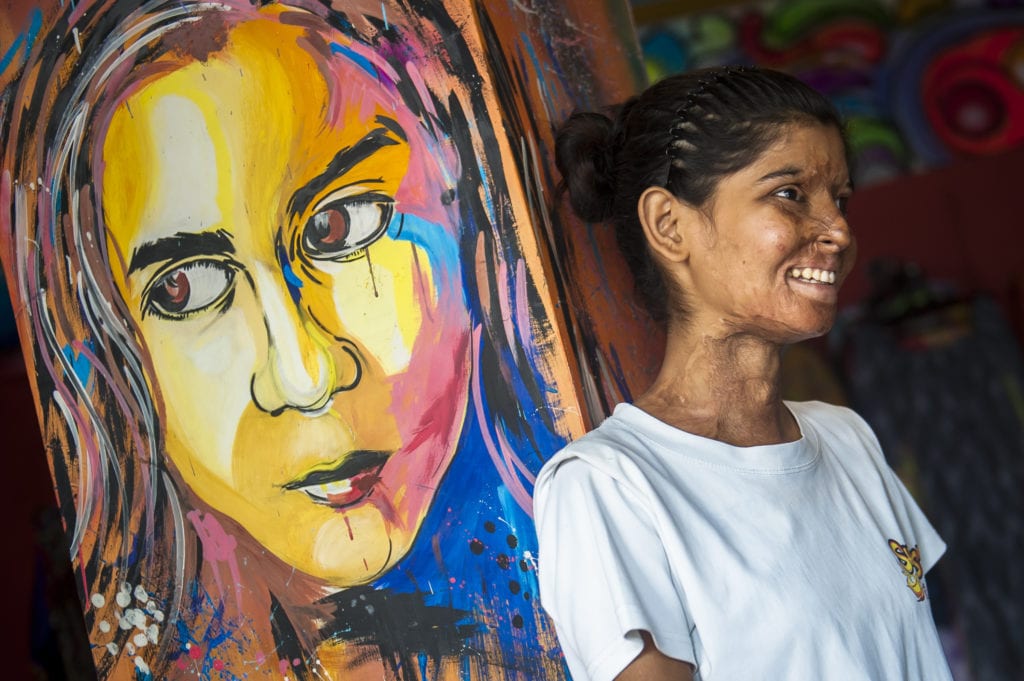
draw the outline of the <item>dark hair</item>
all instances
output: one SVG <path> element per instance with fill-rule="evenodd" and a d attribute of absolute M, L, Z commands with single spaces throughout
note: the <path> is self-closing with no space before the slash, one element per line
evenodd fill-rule
<path fill-rule="evenodd" d="M 847 145 L 843 123 L 835 107 L 820 93 L 793 76 L 776 71 L 751 67 L 714 67 L 666 77 L 612 110 L 609 114 L 585 111 L 573 114 L 555 133 L 555 161 L 574 212 L 586 222 L 613 222 L 619 248 L 632 273 L 638 298 L 655 320 L 663 322 L 673 316 L 685 316 L 684 292 L 672 290 L 648 250 L 637 213 L 639 197 L 651 186 L 665 187 L 686 203 L 702 209 L 712 196 L 720 180 L 754 162 L 778 137 L 781 127 L 792 123 L 815 122 L 836 127 Z"/>

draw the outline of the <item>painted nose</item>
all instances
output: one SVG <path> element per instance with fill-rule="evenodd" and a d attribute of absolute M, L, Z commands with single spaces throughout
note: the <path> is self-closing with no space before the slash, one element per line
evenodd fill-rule
<path fill-rule="evenodd" d="M 266 357 L 254 371 L 251 384 L 252 399 L 258 408 L 275 416 L 289 409 L 314 413 L 327 406 L 335 393 L 353 388 L 358 384 L 361 374 L 361 366 L 355 349 L 345 342 L 326 337 L 316 329 L 313 323 L 292 300 L 288 287 L 279 274 L 263 266 L 258 266 L 253 270 L 254 280 L 262 305 L 267 337 Z"/>

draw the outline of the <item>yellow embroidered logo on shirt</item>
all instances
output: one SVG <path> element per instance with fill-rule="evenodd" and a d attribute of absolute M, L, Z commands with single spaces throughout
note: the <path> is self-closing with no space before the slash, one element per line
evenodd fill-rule
<path fill-rule="evenodd" d="M 924 574 L 921 563 L 919 550 L 917 546 L 910 548 L 890 538 L 888 544 L 899 563 L 906 580 L 907 585 L 919 601 L 925 600 L 926 596 L 925 584 L 923 580 Z"/>

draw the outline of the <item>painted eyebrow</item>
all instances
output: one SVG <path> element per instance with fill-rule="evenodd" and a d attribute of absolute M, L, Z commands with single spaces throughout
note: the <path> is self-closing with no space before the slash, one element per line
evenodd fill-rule
<path fill-rule="evenodd" d="M 382 126 L 370 131 L 352 146 L 339 151 L 327 165 L 324 171 L 315 177 L 294 193 L 289 202 L 288 210 L 291 215 L 303 213 L 322 190 L 337 178 L 384 147 L 400 143 L 388 135 L 390 133 L 404 141 L 406 137 L 403 130 L 395 120 L 378 115 L 376 122 Z"/>
<path fill-rule="evenodd" d="M 182 232 L 150 242 L 144 243 L 134 250 L 128 267 L 128 275 L 157 263 L 175 260 L 182 260 L 202 256 L 216 256 L 234 253 L 235 249 L 230 234 L 223 230 L 196 233 Z"/>

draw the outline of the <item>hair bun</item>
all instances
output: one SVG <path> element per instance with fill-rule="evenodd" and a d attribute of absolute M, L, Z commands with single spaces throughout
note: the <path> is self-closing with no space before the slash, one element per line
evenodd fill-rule
<path fill-rule="evenodd" d="M 563 185 L 569 196 L 570 204 L 580 218 L 589 222 L 603 222 L 612 217 L 615 194 L 614 167 L 614 147 L 615 127 L 613 121 L 604 114 L 592 112 L 573 113 L 558 129 L 555 136 L 555 163 L 563 179 Z"/>

